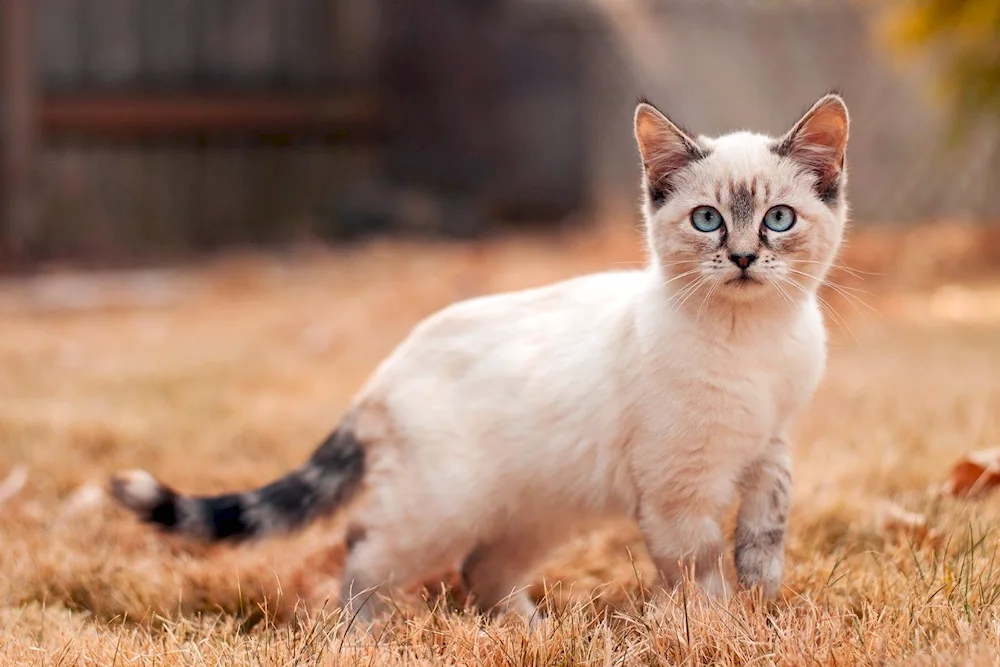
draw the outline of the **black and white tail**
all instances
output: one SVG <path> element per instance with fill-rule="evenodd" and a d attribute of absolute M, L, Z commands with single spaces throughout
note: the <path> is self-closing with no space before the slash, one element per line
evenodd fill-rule
<path fill-rule="evenodd" d="M 346 502 L 357 488 L 364 472 L 364 449 L 348 429 L 337 429 L 317 448 L 307 463 L 285 476 L 255 490 L 209 497 L 183 496 L 162 484 L 146 471 L 136 470 L 120 473 L 111 480 L 111 494 L 123 505 L 145 522 L 156 524 L 169 532 L 187 535 L 209 541 L 248 539 L 301 528 L 314 518 L 333 511 Z"/>

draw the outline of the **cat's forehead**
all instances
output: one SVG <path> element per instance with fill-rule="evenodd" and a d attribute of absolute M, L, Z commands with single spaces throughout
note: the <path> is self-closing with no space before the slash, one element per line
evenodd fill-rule
<path fill-rule="evenodd" d="M 778 162 L 778 157 L 772 149 L 774 139 L 765 135 L 746 131 L 742 131 L 715 137 L 699 137 L 699 142 L 710 148 L 706 164 L 720 171 L 737 172 L 774 167 Z"/>
<path fill-rule="evenodd" d="M 707 149 L 705 158 L 691 165 L 695 177 L 692 183 L 697 190 L 704 190 L 703 194 L 733 189 L 742 184 L 754 183 L 766 186 L 769 192 L 786 189 L 797 174 L 773 150 L 775 139 L 766 135 L 743 131 L 715 137 L 698 137 L 698 143 Z"/>

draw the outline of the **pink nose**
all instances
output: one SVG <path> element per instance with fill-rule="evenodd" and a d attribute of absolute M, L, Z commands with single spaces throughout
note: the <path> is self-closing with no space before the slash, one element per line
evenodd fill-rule
<path fill-rule="evenodd" d="M 729 256 L 730 260 L 740 268 L 744 270 L 748 268 L 758 257 L 752 253 L 734 253 Z"/>

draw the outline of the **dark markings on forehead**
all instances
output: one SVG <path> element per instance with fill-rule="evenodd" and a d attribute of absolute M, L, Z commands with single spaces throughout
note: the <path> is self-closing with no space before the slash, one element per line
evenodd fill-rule
<path fill-rule="evenodd" d="M 755 207 L 755 194 L 746 182 L 737 184 L 730 182 L 730 208 L 732 215 L 734 225 L 749 225 L 753 223 L 753 218 Z"/>

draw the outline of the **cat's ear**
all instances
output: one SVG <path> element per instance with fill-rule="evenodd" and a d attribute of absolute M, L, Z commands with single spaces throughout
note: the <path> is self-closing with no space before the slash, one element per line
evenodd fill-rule
<path fill-rule="evenodd" d="M 678 171 L 692 162 L 704 157 L 705 153 L 692 138 L 657 109 L 647 102 L 640 102 L 635 111 L 634 130 L 644 168 L 650 201 L 655 206 L 661 205 L 674 190 L 673 179 Z"/>
<path fill-rule="evenodd" d="M 840 196 L 845 176 L 845 157 L 849 131 L 849 117 L 847 107 L 838 94 L 828 94 L 820 99 L 795 125 L 790 132 L 776 142 L 773 149 L 776 154 L 793 159 L 810 171 L 816 178 L 815 192 L 824 203 L 831 204 Z"/>

